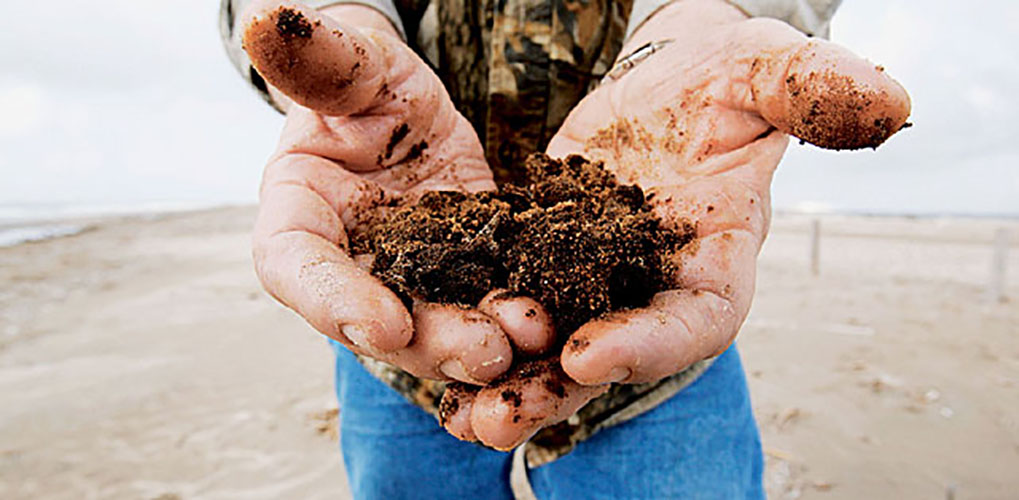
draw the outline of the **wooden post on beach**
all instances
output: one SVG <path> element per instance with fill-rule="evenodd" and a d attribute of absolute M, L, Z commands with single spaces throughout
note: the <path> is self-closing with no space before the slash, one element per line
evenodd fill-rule
<path fill-rule="evenodd" d="M 811 221 L 810 236 L 810 266 L 811 274 L 815 276 L 819 275 L 820 269 L 820 220 L 815 218 Z"/>
<path fill-rule="evenodd" d="M 1006 263 L 1009 243 L 1008 232 L 1006 228 L 1002 227 L 997 229 L 994 242 L 994 248 L 992 260 L 990 291 L 990 297 L 993 302 L 1002 302 L 1006 300 L 1005 292 Z"/>

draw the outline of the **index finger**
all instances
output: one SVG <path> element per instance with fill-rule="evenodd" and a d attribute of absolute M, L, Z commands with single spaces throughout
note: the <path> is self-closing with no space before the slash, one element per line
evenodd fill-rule
<path fill-rule="evenodd" d="M 260 208 L 253 236 L 253 255 L 258 276 L 267 291 L 285 305 L 298 313 L 320 332 L 336 340 L 376 352 L 388 352 L 407 346 L 413 334 L 411 316 L 398 297 L 378 280 L 357 266 L 346 250 L 347 238 L 343 216 L 351 217 L 355 207 L 381 197 L 381 189 L 338 167 L 328 160 L 311 155 L 286 154 L 277 158 L 267 167 L 260 198 Z"/>

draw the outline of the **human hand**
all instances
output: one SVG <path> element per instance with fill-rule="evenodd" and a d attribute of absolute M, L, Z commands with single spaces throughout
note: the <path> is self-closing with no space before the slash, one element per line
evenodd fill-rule
<path fill-rule="evenodd" d="M 342 5 L 326 11 L 346 19 L 367 19 L 382 29 L 358 29 L 339 23 L 332 17 L 293 2 L 265 1 L 255 3 L 242 17 L 245 21 L 244 46 L 258 72 L 273 88 L 288 113 L 278 149 L 265 168 L 253 244 L 256 271 L 267 292 L 305 318 L 314 328 L 358 353 L 394 364 L 419 377 L 484 383 L 504 372 L 512 362 L 511 341 L 535 352 L 545 348 L 552 337 L 547 316 L 536 302 L 525 298 L 495 300 L 494 292 L 476 309 L 417 302 L 409 312 L 397 296 L 369 273 L 348 252 L 348 232 L 360 227 L 369 211 L 394 196 L 413 197 L 430 190 L 482 191 L 495 186 L 474 129 L 455 109 L 438 77 L 399 39 L 384 17 L 366 6 Z M 541 314 L 524 317 L 524 312 L 533 309 Z"/>
<path fill-rule="evenodd" d="M 506 450 L 522 443 L 541 428 L 567 418 L 599 393 L 604 384 L 650 382 L 677 373 L 695 362 L 723 352 L 734 339 L 749 310 L 754 289 L 756 258 L 770 223 L 770 182 L 791 134 L 821 147 L 835 149 L 874 148 L 904 126 L 911 106 L 905 90 L 878 67 L 829 42 L 808 38 L 780 21 L 748 18 L 722 0 L 684 0 L 667 6 L 641 27 L 620 53 L 625 55 L 649 41 L 675 40 L 615 81 L 608 80 L 574 109 L 547 149 L 550 156 L 561 157 L 574 153 L 605 162 L 622 183 L 639 183 L 665 224 L 695 223 L 697 237 L 675 257 L 679 270 L 678 289 L 657 294 L 647 308 L 617 312 L 582 326 L 570 337 L 561 356 L 561 367 L 573 382 L 564 384 L 562 398 L 539 383 L 530 385 L 521 405 L 495 397 L 499 388 L 486 388 L 476 395 L 461 395 L 457 412 L 446 416 L 446 428 L 453 434 Z"/>

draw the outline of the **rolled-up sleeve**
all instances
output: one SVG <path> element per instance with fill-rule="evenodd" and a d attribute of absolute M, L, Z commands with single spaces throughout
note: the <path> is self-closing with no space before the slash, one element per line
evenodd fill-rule
<path fill-rule="evenodd" d="M 786 22 L 808 35 L 826 38 L 829 36 L 831 19 L 842 0 L 727 0 L 751 17 L 766 17 L 778 19 Z M 650 16 L 656 11 L 674 0 L 635 0 L 632 9 L 627 32 L 627 37 Z"/>
<path fill-rule="evenodd" d="M 252 66 L 246 53 L 243 49 L 241 40 L 242 32 L 239 16 L 252 0 L 222 0 L 219 19 L 219 27 L 222 41 L 230 60 L 240 73 L 261 95 L 267 102 L 278 110 L 282 111 L 270 96 L 266 83 Z M 340 4 L 355 4 L 367 6 L 375 9 L 388 18 L 402 37 L 406 38 L 404 28 L 393 0 L 301 0 L 303 4 L 313 8 L 320 9 L 328 6 Z"/>

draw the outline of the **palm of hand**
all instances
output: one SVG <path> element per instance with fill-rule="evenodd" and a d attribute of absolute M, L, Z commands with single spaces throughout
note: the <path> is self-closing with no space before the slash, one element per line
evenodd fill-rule
<path fill-rule="evenodd" d="M 376 31 L 347 29 L 342 36 L 338 32 L 321 34 L 332 39 L 319 43 L 321 50 L 352 53 L 350 68 L 346 70 L 350 81 L 357 81 L 354 99 L 340 87 L 333 97 L 316 92 L 306 101 L 309 106 L 290 107 L 277 156 L 308 155 L 322 160 L 323 175 L 334 178 L 328 181 L 310 177 L 319 186 L 339 186 L 365 195 L 341 198 L 338 211 L 348 224 L 364 198 L 373 199 L 383 192 L 387 195 L 416 194 L 431 190 L 481 190 L 495 187 L 481 145 L 471 125 L 454 107 L 440 80 L 420 58 L 393 36 Z M 313 72 L 287 67 L 288 72 L 307 75 Z M 326 44 L 353 45 L 353 49 L 330 47 Z"/>
<path fill-rule="evenodd" d="M 688 221 L 696 227 L 696 239 L 676 256 L 679 289 L 658 294 L 648 315 L 623 315 L 587 325 L 575 334 L 568 346 L 587 346 L 586 350 L 567 348 L 562 361 L 568 375 L 582 383 L 654 381 L 728 347 L 749 309 L 754 285 L 756 257 L 770 221 L 770 180 L 789 140 L 742 99 L 749 88 L 731 76 L 740 70 L 731 58 L 729 38 L 720 33 L 706 39 L 674 42 L 616 81 L 609 80 L 579 104 L 549 146 L 549 154 L 556 156 L 577 153 L 602 162 L 624 183 L 639 184 L 665 224 L 677 227 Z M 616 332 L 616 326 L 634 322 L 642 323 L 647 337 L 657 337 L 654 357 Z M 629 360 L 626 373 L 620 369 L 619 355 Z M 626 331 L 640 328 L 630 324 Z"/>
<path fill-rule="evenodd" d="M 567 349 L 562 358 L 563 369 L 575 380 L 584 384 L 653 381 L 727 348 L 749 311 L 754 285 L 756 258 L 770 222 L 770 182 L 788 142 L 787 132 L 826 148 L 875 147 L 900 128 L 908 115 L 908 98 L 900 87 L 877 68 L 828 43 L 808 41 L 785 24 L 769 20 L 738 20 L 738 15 L 718 11 L 717 23 L 679 31 L 685 34 L 619 79 L 596 90 L 576 108 L 548 148 L 553 156 L 577 152 L 602 161 L 624 181 L 641 185 L 665 223 L 694 222 L 698 238 L 677 256 L 679 289 L 658 294 L 649 309 L 587 324 L 574 335 L 572 345 L 589 346 L 585 349 Z M 603 110 L 610 110 L 607 123 Z"/>

